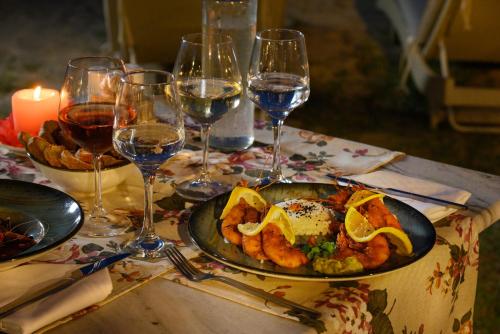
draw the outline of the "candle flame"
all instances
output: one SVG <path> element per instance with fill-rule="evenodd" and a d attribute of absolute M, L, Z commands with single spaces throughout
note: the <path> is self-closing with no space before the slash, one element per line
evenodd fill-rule
<path fill-rule="evenodd" d="M 34 89 L 33 94 L 33 99 L 37 101 L 39 101 L 41 96 L 41 88 L 42 90 L 41 86 L 38 86 Z"/>

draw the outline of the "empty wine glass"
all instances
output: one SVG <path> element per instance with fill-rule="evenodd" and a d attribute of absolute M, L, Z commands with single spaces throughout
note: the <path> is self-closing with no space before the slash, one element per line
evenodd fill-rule
<path fill-rule="evenodd" d="M 96 237 L 108 237 L 123 233 L 130 225 L 130 221 L 125 217 L 112 214 L 103 209 L 101 187 L 101 156 L 112 148 L 112 134 L 114 115 L 114 106 L 119 79 L 125 71 L 123 62 L 118 59 L 107 57 L 83 57 L 70 60 L 67 66 L 63 85 L 61 91 L 61 99 L 59 109 L 59 123 L 64 133 L 74 142 L 86 150 L 92 153 L 92 161 L 94 169 L 95 191 L 94 203 L 90 213 L 86 219 L 81 231 L 85 235 Z"/>
<path fill-rule="evenodd" d="M 153 220 L 153 186 L 156 172 L 160 165 L 182 149 L 184 142 L 184 128 L 182 114 L 179 109 L 172 74 L 162 71 L 146 70 L 129 72 L 122 78 L 119 93 L 116 101 L 113 131 L 113 143 L 116 150 L 127 159 L 133 162 L 139 169 L 143 176 L 145 188 L 144 214 L 143 225 L 138 237 L 126 246 L 126 250 L 132 253 L 132 257 L 150 259 L 164 256 L 162 250 L 168 243 L 155 234 Z"/>
<path fill-rule="evenodd" d="M 195 180 L 183 182 L 177 186 L 176 190 L 178 194 L 185 198 L 193 200 L 206 200 L 226 191 L 229 187 L 211 179 L 208 170 L 208 140 L 212 124 L 229 111 L 239 105 L 241 93 L 241 77 L 235 55 L 232 42 L 229 36 L 213 34 L 203 42 L 202 34 L 191 34 L 183 37 L 174 67 L 174 73 L 180 104 L 182 111 L 201 124 L 201 134 L 203 145 L 203 160 L 201 174 Z"/>
<path fill-rule="evenodd" d="M 257 33 L 252 55 L 248 76 L 248 96 L 257 106 L 267 112 L 272 121 L 274 142 L 272 167 L 271 171 L 264 173 L 261 182 L 282 182 L 287 183 L 291 182 L 282 175 L 280 160 L 280 144 L 281 128 L 287 116 L 296 108 L 304 103 L 309 98 L 309 70 L 304 35 L 299 31 L 284 29 L 270 29 Z"/>

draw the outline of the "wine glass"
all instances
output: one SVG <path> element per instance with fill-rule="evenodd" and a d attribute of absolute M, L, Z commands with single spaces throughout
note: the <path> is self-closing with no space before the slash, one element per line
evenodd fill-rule
<path fill-rule="evenodd" d="M 118 59 L 107 57 L 83 57 L 70 60 L 67 66 L 64 81 L 61 90 L 61 97 L 58 118 L 62 131 L 74 142 L 86 150 L 92 153 L 92 162 L 94 170 L 94 179 L 95 193 L 93 205 L 90 213 L 86 220 L 81 232 L 86 235 L 94 237 L 107 237 L 122 234 L 130 225 L 130 221 L 125 217 L 112 214 L 103 209 L 101 186 L 101 156 L 112 148 L 112 134 L 114 115 L 114 106 L 119 79 L 125 71 L 124 63 Z"/>
<path fill-rule="evenodd" d="M 201 173 L 195 180 L 183 182 L 177 186 L 176 190 L 178 194 L 185 198 L 197 201 L 206 200 L 226 191 L 229 187 L 211 179 L 208 170 L 208 157 L 209 135 L 213 123 L 223 117 L 226 113 L 239 105 L 242 90 L 241 77 L 235 55 L 232 41 L 229 36 L 214 34 L 204 40 L 201 33 L 183 36 L 181 44 L 174 67 L 174 73 L 180 104 L 182 111 L 201 124 L 201 134 L 203 145 L 203 160 Z"/>
<path fill-rule="evenodd" d="M 310 92 L 309 85 L 309 70 L 304 36 L 300 31 L 285 29 L 270 29 L 257 33 L 251 59 L 248 77 L 248 96 L 257 106 L 268 113 L 272 121 L 274 142 L 272 167 L 271 171 L 264 173 L 262 183 L 275 182 L 290 183 L 291 181 L 282 175 L 280 160 L 280 144 L 281 128 L 286 118 L 293 110 L 307 101 Z"/>
<path fill-rule="evenodd" d="M 126 246 L 126 250 L 132 253 L 133 257 L 149 259 L 164 257 L 162 250 L 168 243 L 155 234 L 153 220 L 153 186 L 156 172 L 160 165 L 182 149 L 184 142 L 184 132 L 183 117 L 179 109 L 172 73 L 154 70 L 128 72 L 122 79 L 115 107 L 115 119 L 113 129 L 113 143 L 115 148 L 119 153 L 138 167 L 143 176 L 145 188 L 144 215 L 143 226 L 137 238 Z"/>

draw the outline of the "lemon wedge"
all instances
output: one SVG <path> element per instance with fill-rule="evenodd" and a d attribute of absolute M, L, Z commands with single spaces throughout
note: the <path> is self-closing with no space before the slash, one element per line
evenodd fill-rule
<path fill-rule="evenodd" d="M 378 198 L 382 198 L 386 195 L 378 193 L 377 193 L 367 190 L 359 190 L 352 194 L 348 201 L 346 202 L 345 207 L 348 208 L 353 207 L 357 207 L 373 199 Z"/>
<path fill-rule="evenodd" d="M 295 242 L 295 235 L 294 231 L 287 214 L 283 209 L 277 206 L 273 205 L 270 209 L 261 223 L 247 223 L 238 225 L 238 230 L 243 234 L 249 236 L 254 236 L 261 232 L 266 225 L 270 223 L 276 224 L 280 229 L 284 235 L 287 240 L 293 245 Z"/>
<path fill-rule="evenodd" d="M 375 228 L 368 222 L 367 218 L 354 208 L 354 207 L 350 207 L 347 212 L 345 218 L 345 227 L 348 234 L 352 239 L 358 242 L 366 242 L 371 240 L 374 236 Z"/>
<path fill-rule="evenodd" d="M 412 254 L 413 250 L 412 244 L 407 234 L 402 230 L 392 227 L 384 227 L 377 229 L 374 228 L 362 214 L 353 207 L 349 207 L 345 219 L 345 227 L 348 234 L 351 238 L 357 242 L 367 242 L 373 239 L 377 234 L 384 233 L 392 244 L 396 246 L 398 254 L 408 256 Z"/>
<path fill-rule="evenodd" d="M 221 214 L 220 219 L 224 219 L 229 213 L 232 208 L 238 204 L 241 198 L 245 199 L 248 204 L 253 207 L 259 211 L 263 211 L 267 203 L 260 195 L 259 193 L 252 189 L 244 187 L 237 186 L 232 191 L 228 201 Z"/>

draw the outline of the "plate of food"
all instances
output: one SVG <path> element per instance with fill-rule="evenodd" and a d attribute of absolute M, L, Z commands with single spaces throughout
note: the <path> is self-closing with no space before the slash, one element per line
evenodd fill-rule
<path fill-rule="evenodd" d="M 65 193 L 49 187 L 22 181 L 1 179 L 0 184 L 0 270 L 4 270 L 28 261 L 49 251 L 66 241 L 76 234 L 83 224 L 83 210 L 75 200 Z"/>
<path fill-rule="evenodd" d="M 194 209 L 188 223 L 189 233 L 195 244 L 208 256 L 229 266 L 252 273 L 288 279 L 328 281 L 360 279 L 385 274 L 412 264 L 426 255 L 435 244 L 436 234 L 432 223 L 420 212 L 398 200 L 360 188 L 344 187 L 328 184 L 295 183 L 291 184 L 274 184 L 257 191 L 247 187 L 235 187 L 232 192 L 215 197 Z"/>

